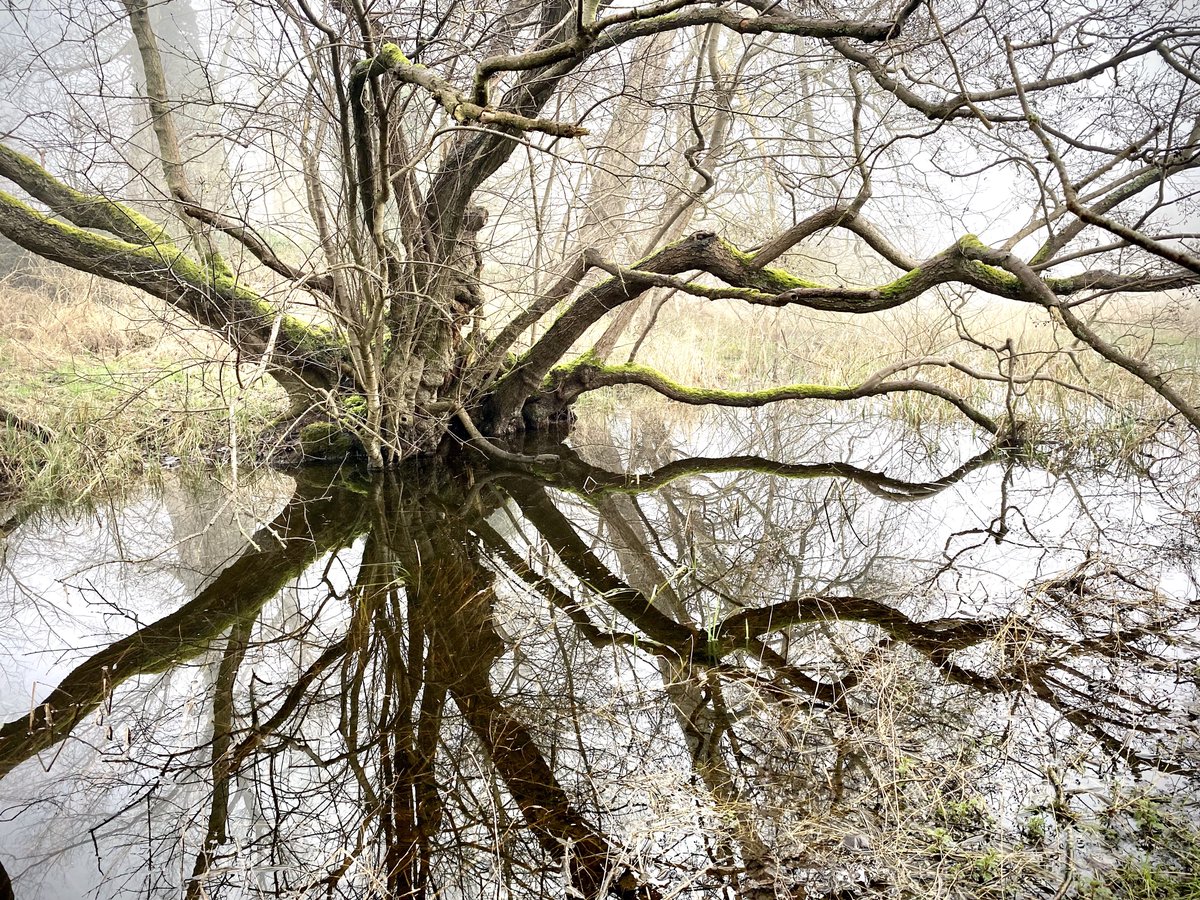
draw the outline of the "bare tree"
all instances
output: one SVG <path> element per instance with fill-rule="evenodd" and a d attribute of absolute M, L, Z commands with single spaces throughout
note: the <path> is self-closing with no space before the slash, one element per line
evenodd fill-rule
<path fill-rule="evenodd" d="M 521 896 L 794 898 L 812 874 L 865 856 L 841 840 L 856 823 L 870 835 L 916 833 L 918 842 L 875 849 L 895 885 L 941 868 L 930 852 L 926 803 L 971 795 L 959 753 L 978 754 L 1005 803 L 1029 776 L 1041 785 L 1039 749 L 1086 772 L 1148 769 L 1196 779 L 1195 733 L 1182 718 L 1197 689 L 1178 659 L 1195 651 L 1190 602 L 1162 592 L 1148 571 L 1103 559 L 1090 528 L 1068 538 L 1082 564 L 1017 589 L 1019 605 L 961 603 L 964 592 L 989 597 L 974 554 L 948 559 L 928 532 L 902 526 L 938 520 L 935 497 L 1012 473 L 1013 458 L 991 451 L 937 477 L 910 473 L 911 454 L 898 454 L 890 474 L 836 462 L 795 467 L 756 457 L 639 459 L 653 467 L 641 477 L 565 455 L 562 467 L 539 477 L 524 468 L 417 460 L 374 480 L 304 471 L 290 502 L 207 587 L 169 616 L 86 652 L 31 709 L 0 725 L 0 782 L 17 797 L 33 795 L 29 819 L 53 802 L 55 819 L 73 808 L 64 793 L 108 795 L 116 809 L 87 806 L 64 841 L 110 878 L 138 873 L 150 895 L 223 896 L 251 890 L 343 897 Z M 36 840 L 10 853 L 18 886 L 52 885 L 54 843 Z M 1022 539 L 1035 558 L 1061 561 L 1063 533 L 1030 522 Z M 1148 533 L 1141 551 L 1158 558 L 1194 526 L 1182 517 Z M 1016 889 L 1019 896 L 1045 896 L 1063 874 L 1052 868 Z M 283 615 L 272 594 L 293 582 L 308 601 Z M 110 754 L 113 724 L 134 722 L 137 741 Z M 1030 747 L 1013 721 L 1020 706 L 1038 740 Z M 963 882 L 937 883 L 927 894 L 956 897 Z M 1027 486 L 996 509 L 1042 496 Z M 1104 542 L 1128 548 L 1134 524 Z M 1075 509 L 1085 522 L 1093 511 L 1082 494 Z M 1066 800 L 1056 815 L 1075 822 Z M 150 856 L 120 850 L 153 845 Z M 993 740 L 1004 753 L 980 753 Z"/>
<path fill-rule="evenodd" d="M 923 373 L 946 362 L 922 357 L 896 360 L 856 385 L 788 384 L 755 392 L 684 386 L 652 368 L 607 361 L 646 293 L 867 316 L 949 288 L 1041 307 L 1073 340 L 1146 384 L 1189 424 L 1200 427 L 1195 400 L 1153 360 L 1118 343 L 1095 320 L 1096 304 L 1116 291 L 1153 292 L 1193 286 L 1200 277 L 1191 217 L 1197 159 L 1200 37 L 1183 6 L 1170 0 L 1042 10 L 934 3 L 850 4 L 827 16 L 816 7 L 752 0 L 737 3 L 679 0 L 623 5 L 542 0 L 534 5 L 285 0 L 260 5 L 228 0 L 207 12 L 208 48 L 165 44 L 146 0 L 74 12 L 57 45 L 33 33 L 16 57 L 101 130 L 107 112 L 139 96 L 152 127 L 161 173 L 144 173 L 142 189 L 75 167 L 77 188 L 52 173 L 63 143 L 52 138 L 62 115 L 22 94 L 0 153 L 0 173 L 19 193 L 0 193 L 0 233 L 45 258 L 146 291 L 227 339 L 240 358 L 260 361 L 288 392 L 296 419 L 321 417 L 356 436 L 376 468 L 430 449 L 454 426 L 493 435 L 570 420 L 572 404 L 584 391 L 636 383 L 686 403 L 756 406 L 788 399 L 844 400 L 912 390 L 941 397 L 989 433 L 1011 430 L 1012 408 L 983 409 Z M 842 231 L 892 270 L 879 284 L 813 280 L 792 271 L 796 250 Z M 982 174 L 1008 180 L 986 243 L 959 226 L 983 215 L 943 197 L 937 227 L 917 227 L 906 205 Z M 91 93 L 55 69 L 56 49 L 87 46 L 96 89 Z M 116 74 L 101 48 L 116 30 L 133 35 L 141 68 Z M 204 78 L 188 76 L 184 104 L 167 59 L 193 59 Z M 562 364 L 607 317 L 595 351 Z M 174 29 L 174 44 L 198 41 L 205 29 Z M 714 227 L 680 238 L 697 212 Z"/>

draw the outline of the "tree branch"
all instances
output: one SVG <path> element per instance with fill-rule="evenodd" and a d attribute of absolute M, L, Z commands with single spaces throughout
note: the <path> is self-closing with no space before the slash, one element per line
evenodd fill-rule
<path fill-rule="evenodd" d="M 160 243 L 141 246 L 80 229 L 46 216 L 7 193 L 0 191 L 0 233 L 19 245 L 51 261 L 142 290 L 167 302 L 201 325 L 222 335 L 241 352 L 256 358 L 269 352 L 275 319 L 282 318 L 268 370 L 290 391 L 307 386 L 332 386 L 338 382 L 341 345 L 332 332 L 279 313 L 267 301 L 231 277 L 196 263 L 173 244 Z"/>
<path fill-rule="evenodd" d="M 358 63 L 352 73 L 351 97 L 355 95 L 355 86 L 370 77 L 388 73 L 401 82 L 420 87 L 431 95 L 456 122 L 474 122 L 503 129 L 509 128 L 525 132 L 539 132 L 558 137 L 575 138 L 589 133 L 584 127 L 548 119 L 525 116 L 505 109 L 498 109 L 470 100 L 446 80 L 434 74 L 420 63 L 413 64 L 395 44 L 388 43 L 381 46 L 378 56 Z"/>
<path fill-rule="evenodd" d="M 1161 290 L 1200 282 L 1200 278 L 1187 273 L 1163 278 L 1124 276 L 1099 270 L 1069 277 L 1043 279 L 1030 271 L 1041 290 L 1034 295 L 1023 281 L 1006 268 L 989 265 L 973 251 L 983 245 L 971 234 L 889 283 L 869 289 L 819 285 L 778 269 L 753 266 L 755 258 L 709 232 L 700 232 L 668 246 L 629 269 L 608 263 L 599 264 L 615 276 L 584 292 L 502 379 L 497 382 L 489 398 L 493 418 L 503 422 L 516 413 L 521 403 L 540 389 L 542 380 L 594 322 L 652 287 L 665 287 L 708 299 L 733 299 L 770 307 L 796 305 L 811 309 L 858 314 L 881 311 L 903 305 L 941 284 L 959 283 L 1015 301 L 1041 303 L 1042 291 L 1059 307 L 1057 298 L 1092 289 Z M 709 287 L 679 280 L 673 276 L 690 271 L 706 272 L 732 287 Z"/>
<path fill-rule="evenodd" d="M 979 104 L 1015 98 L 1018 91 L 1011 87 L 989 91 L 961 92 L 941 101 L 932 101 L 923 97 L 891 75 L 887 66 L 875 55 L 854 45 L 844 37 L 837 36 L 828 42 L 843 56 L 863 67 L 881 88 L 909 107 L 936 121 L 963 118 L 977 118 Z M 1148 43 L 1117 54 L 1101 62 L 1066 75 L 1030 82 L 1026 88 L 1031 91 L 1041 91 L 1068 86 L 1089 80 L 1116 68 L 1124 63 L 1155 52 L 1155 43 Z M 1023 117 L 1017 113 L 988 112 L 987 117 L 991 122 L 1020 122 Z"/>
<path fill-rule="evenodd" d="M 1040 118 L 1034 113 L 1027 94 L 1027 89 L 1018 72 L 1011 44 L 1006 41 L 1007 61 L 1021 109 L 1026 122 L 1044 149 L 1059 178 L 1067 207 L 1084 223 L 1099 227 L 1126 241 L 1192 272 L 1200 275 L 1200 256 L 1149 238 L 1136 229 L 1125 226 L 1101 214 L 1113 208 L 1123 199 L 1133 195 L 1153 183 L 1165 179 L 1167 172 L 1166 168 L 1152 170 L 1143 178 L 1126 185 L 1123 191 L 1113 193 L 1102 208 L 1090 208 L 1081 203 L 1066 166 L 1040 123 Z M 1200 134 L 1200 124 L 1193 131 L 1193 135 Z M 1042 261 L 1040 251 L 1034 262 Z M 1188 155 L 1195 156 L 1194 150 Z"/>
<path fill-rule="evenodd" d="M 599 365 L 586 356 L 576 362 L 552 371 L 547 391 L 567 405 L 585 392 L 622 384 L 635 384 L 645 386 L 670 399 L 687 404 L 748 408 L 755 408 L 782 401 L 818 399 L 840 401 L 907 392 L 925 393 L 945 400 L 986 431 L 996 435 L 1001 429 L 996 422 L 945 387 L 916 379 L 890 380 L 874 376 L 855 386 L 834 386 L 814 384 L 793 384 L 752 391 L 732 391 L 681 385 L 654 369 L 640 364 Z"/>
<path fill-rule="evenodd" d="M 1200 429 L 1200 410 L 1174 388 L 1154 366 L 1145 360 L 1133 357 L 1105 339 L 1074 313 L 1070 306 L 1063 304 L 1030 266 L 1010 251 L 994 250 L 976 242 L 963 244 L 963 253 L 969 258 L 1001 267 L 1010 272 L 1017 278 L 1028 301 L 1035 302 L 1056 313 L 1073 335 L 1105 358 L 1137 377 L 1167 401 L 1193 426 Z"/>
<path fill-rule="evenodd" d="M 170 238 L 161 226 L 127 206 L 102 196 L 85 194 L 58 180 L 34 160 L 0 142 L 0 176 L 11 181 L 32 197 L 45 205 L 54 213 L 81 227 L 103 231 L 131 244 L 140 245 L 164 243 L 171 244 Z"/>

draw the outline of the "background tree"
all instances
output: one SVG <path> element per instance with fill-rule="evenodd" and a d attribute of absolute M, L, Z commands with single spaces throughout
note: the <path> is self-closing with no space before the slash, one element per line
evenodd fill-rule
<path fill-rule="evenodd" d="M 687 403 L 755 406 L 786 399 L 848 399 L 915 390 L 944 399 L 989 433 L 1010 430 L 1015 412 L 1000 389 L 982 404 L 922 373 L 939 367 L 1004 387 L 1039 380 L 1081 388 L 1030 364 L 1013 342 L 994 346 L 995 372 L 930 355 L 894 359 L 857 384 L 791 383 L 754 392 L 684 387 L 654 368 L 610 361 L 643 296 L 676 297 L 867 316 L 932 297 L 983 294 L 1038 307 L 1079 346 L 1142 381 L 1194 427 L 1200 414 L 1183 387 L 1151 357 L 1106 333 L 1096 315 L 1113 293 L 1190 289 L 1200 275 L 1191 225 L 1198 131 L 1197 32 L 1182 3 L 1106 4 L 1090 10 L 1035 4 L 855 3 L 833 12 L 776 2 L 506 3 L 222 2 L 204 10 L 130 0 L 29 17 L 7 60 L 13 83 L 0 170 L 15 192 L 0 194 L 0 234 L 47 258 L 151 293 L 226 339 L 241 359 L 260 362 L 291 396 L 293 417 L 320 416 L 357 435 L 375 467 L 433 448 L 452 426 L 492 435 L 569 420 L 571 404 L 585 391 L 633 382 Z M 129 115 L 136 109 L 153 131 L 157 173 L 129 163 Z M 870 250 L 855 271 L 814 267 L 805 258 L 825 255 Z"/>

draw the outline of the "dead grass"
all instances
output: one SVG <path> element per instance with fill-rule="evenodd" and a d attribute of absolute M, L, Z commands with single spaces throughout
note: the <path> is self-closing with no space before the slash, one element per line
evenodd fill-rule
<path fill-rule="evenodd" d="M 238 431 L 242 448 L 278 414 L 281 398 L 269 384 L 243 391 L 225 346 L 142 296 L 83 275 L 48 266 L 29 275 L 0 282 L 0 363 L 6 376 L 0 384 L 0 406 L 54 431 L 58 438 L 47 445 L 10 428 L 0 429 L 0 494 L 19 495 L 28 500 L 80 498 L 118 493 L 129 479 L 171 467 L 201 466 L 227 460 L 232 428 Z M 228 405 L 239 392 L 244 395 L 231 424 Z"/>
<path fill-rule="evenodd" d="M 1074 341 L 1072 335 L 1040 308 L 996 301 L 942 302 L 933 299 L 868 317 L 792 309 L 765 311 L 734 304 L 676 300 L 663 309 L 651 339 L 644 345 L 637 359 L 684 384 L 750 390 L 787 383 L 856 384 L 898 360 L 931 357 L 961 363 L 1001 380 L 981 380 L 948 366 L 931 366 L 910 370 L 899 377 L 917 377 L 945 386 L 998 419 L 1011 409 L 1034 435 L 1045 441 L 1126 455 L 1156 431 L 1172 411 L 1149 387 Z M 1200 398 L 1200 313 L 1188 299 L 1162 295 L 1149 298 L 1115 298 L 1098 307 L 1094 325 L 1126 351 L 1150 359 L 1188 395 Z M 951 426 L 965 422 L 959 412 L 942 400 L 925 394 L 898 394 L 852 402 L 866 414 L 883 414 L 917 426 Z M 666 402 L 642 389 L 630 388 L 622 401 L 658 407 Z M 1045 380 L 1008 385 L 1008 341 L 1012 346 L 1015 379 L 1032 376 Z M 623 362 L 642 324 L 637 322 L 612 359 Z M 606 407 L 615 401 L 588 394 L 587 403 Z"/>

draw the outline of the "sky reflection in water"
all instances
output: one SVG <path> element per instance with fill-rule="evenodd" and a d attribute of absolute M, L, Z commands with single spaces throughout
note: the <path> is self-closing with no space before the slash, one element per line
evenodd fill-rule
<path fill-rule="evenodd" d="M 1081 894 L 1137 858 L 1180 870 L 1196 812 L 1198 536 L 1196 454 L 1160 451 L 1142 470 L 1059 470 L 969 444 L 954 431 L 923 439 L 877 422 L 824 423 L 748 412 L 660 424 L 619 417 L 578 429 L 562 466 L 534 470 L 429 460 L 379 480 L 331 470 L 267 477 L 230 495 L 217 481 L 187 489 L 177 483 L 109 509 L 27 515 L 4 524 L 0 610 L 0 857 L 19 897 L 564 897 L 988 896 Z M 1178 846 L 1174 858 L 1146 834 L 1147 807 Z"/>

